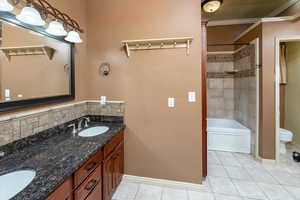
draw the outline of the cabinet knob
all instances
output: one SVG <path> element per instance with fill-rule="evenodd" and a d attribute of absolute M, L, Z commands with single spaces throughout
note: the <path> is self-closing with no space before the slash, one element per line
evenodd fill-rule
<path fill-rule="evenodd" d="M 88 172 L 89 172 L 94 169 L 97 165 L 97 163 L 95 162 L 93 162 L 84 169 Z"/>

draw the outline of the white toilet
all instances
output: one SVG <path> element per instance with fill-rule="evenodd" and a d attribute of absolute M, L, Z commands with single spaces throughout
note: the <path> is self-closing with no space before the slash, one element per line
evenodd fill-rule
<path fill-rule="evenodd" d="M 291 131 L 284 129 L 280 128 L 280 153 L 285 154 L 286 152 L 286 145 L 288 142 L 292 142 L 293 138 L 293 134 L 294 135 Z"/>

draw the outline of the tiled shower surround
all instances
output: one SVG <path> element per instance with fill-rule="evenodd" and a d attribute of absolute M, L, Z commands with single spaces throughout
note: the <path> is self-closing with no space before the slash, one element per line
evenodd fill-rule
<path fill-rule="evenodd" d="M 234 119 L 251 129 L 252 135 L 252 144 L 255 144 L 256 122 L 256 76 L 255 53 L 255 49 L 254 45 L 250 45 L 232 54 L 220 54 L 208 55 L 208 118 L 219 118 Z M 236 73 L 225 73 L 231 71 Z"/>
<path fill-rule="evenodd" d="M 234 119 L 234 81 L 233 76 L 228 74 L 224 74 L 225 71 L 232 71 L 234 68 L 234 58 L 232 54 L 221 54 L 223 55 L 217 54 L 219 55 L 209 55 L 208 58 L 208 118 L 225 118 Z"/>
<path fill-rule="evenodd" d="M 29 113 L 23 113 L 4 117 L 0 117 L 0 146 L 7 144 L 12 142 L 38 133 L 42 131 L 63 123 L 79 118 L 86 115 L 97 115 L 120 116 L 124 115 L 124 103 L 110 103 L 102 104 L 98 101 L 85 101 L 77 103 L 59 106 L 54 107 L 36 111 Z"/>

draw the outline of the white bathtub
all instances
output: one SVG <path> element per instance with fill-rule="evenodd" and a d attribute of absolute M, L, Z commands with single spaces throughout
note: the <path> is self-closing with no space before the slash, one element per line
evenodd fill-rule
<path fill-rule="evenodd" d="M 208 149 L 211 150 L 227 151 L 231 152 L 250 153 L 251 151 L 251 130 L 246 127 L 238 122 L 234 120 L 228 119 L 224 119 L 210 118 L 206 121 L 208 121 L 208 125 L 207 129 L 208 135 Z"/>

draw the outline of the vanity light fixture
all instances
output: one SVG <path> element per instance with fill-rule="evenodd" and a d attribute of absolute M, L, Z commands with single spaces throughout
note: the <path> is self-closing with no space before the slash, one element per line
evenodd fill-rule
<path fill-rule="evenodd" d="M 205 12 L 210 13 L 216 12 L 221 6 L 223 2 L 223 0 L 204 0 L 202 3 L 202 7 Z"/>
<path fill-rule="evenodd" d="M 6 0 L 0 0 L 0 11 L 4 11 L 8 12 L 13 10 L 14 9 L 12 5 Z"/>
<path fill-rule="evenodd" d="M 47 29 L 46 28 L 46 32 L 52 35 L 59 36 L 66 36 L 68 34 L 65 30 L 63 24 L 55 20 L 55 21 L 50 22 L 50 23 Z"/>
<path fill-rule="evenodd" d="M 73 43 L 81 43 L 83 42 L 81 38 L 80 37 L 79 33 L 75 31 L 70 31 L 67 36 L 66 38 L 65 36 L 65 40 Z"/>
<path fill-rule="evenodd" d="M 32 6 L 27 6 L 23 8 L 20 14 L 16 16 L 17 19 L 22 22 L 28 24 L 32 25 L 41 26 L 45 25 L 45 21 L 42 19 L 40 14 L 38 10 L 37 10 Z"/>

